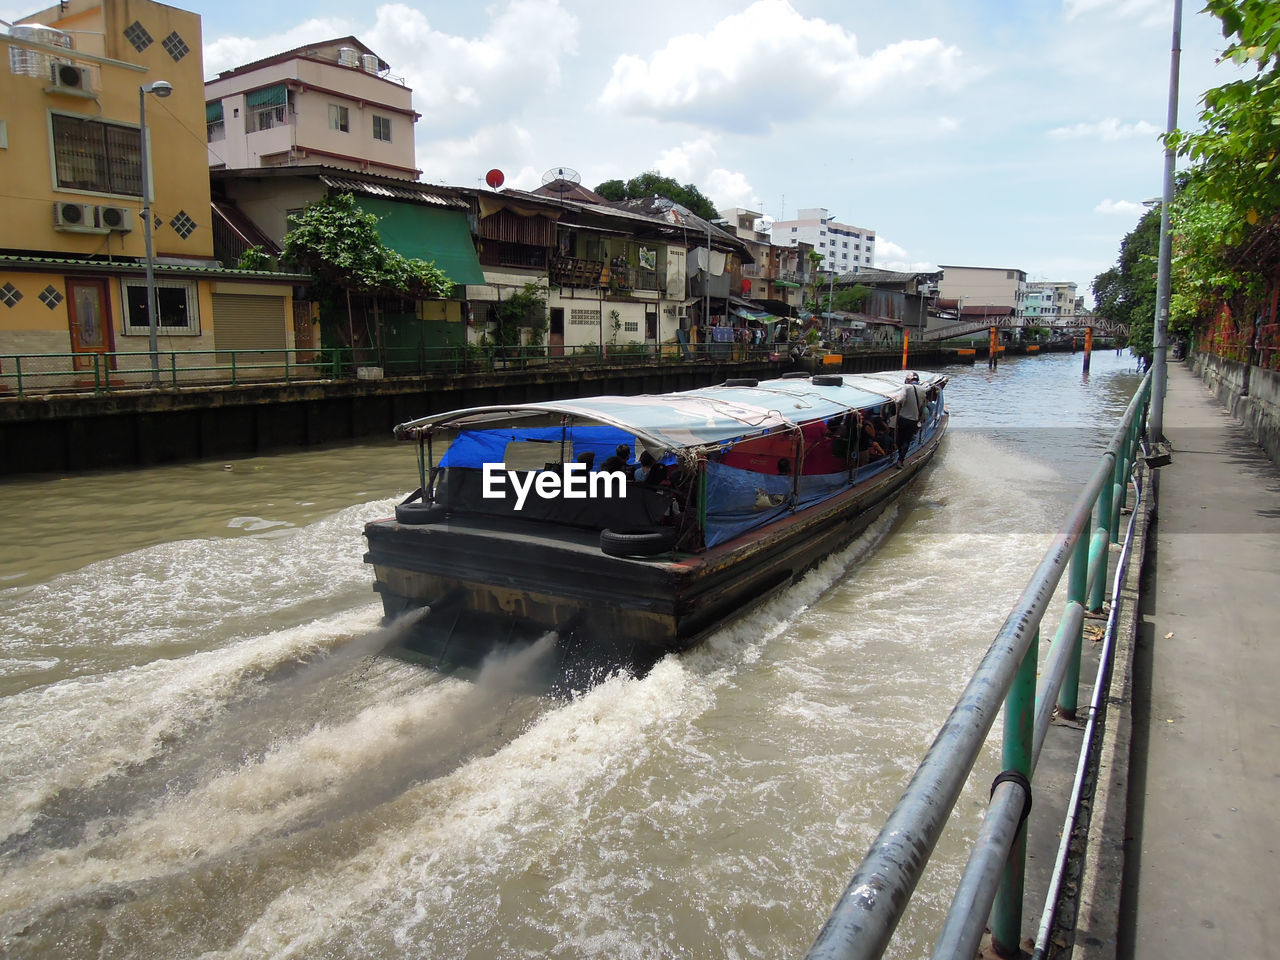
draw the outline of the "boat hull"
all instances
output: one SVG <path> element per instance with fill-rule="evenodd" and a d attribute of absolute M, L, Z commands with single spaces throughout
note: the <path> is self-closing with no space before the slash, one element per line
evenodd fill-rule
<path fill-rule="evenodd" d="M 439 523 L 405 524 L 392 519 L 370 522 L 364 530 L 370 546 L 364 560 L 374 567 L 375 584 L 388 619 L 430 607 L 409 633 L 404 650 L 442 668 L 475 668 L 495 649 L 524 646 L 553 631 L 558 672 L 608 672 L 620 668 L 642 673 L 664 655 L 690 648 L 715 629 L 783 589 L 810 568 L 857 537 L 896 500 L 927 465 L 945 432 L 945 414 L 900 470 L 890 468 L 822 502 L 698 554 L 641 559 L 604 555 L 596 532 L 492 518 L 451 517 Z"/>

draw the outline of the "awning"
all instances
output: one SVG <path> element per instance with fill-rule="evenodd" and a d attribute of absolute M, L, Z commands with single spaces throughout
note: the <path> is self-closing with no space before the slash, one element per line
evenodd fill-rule
<path fill-rule="evenodd" d="M 787 288 L 799 288 L 800 284 L 788 281 L 778 280 L 773 280 L 772 282 L 775 286 Z"/>
<path fill-rule="evenodd" d="M 485 278 L 477 256 L 466 216 L 461 211 L 435 208 L 368 197 L 357 197 L 358 207 L 379 217 L 377 228 L 380 237 L 390 247 L 406 257 L 432 261 L 454 284 L 485 284 Z"/>
<path fill-rule="evenodd" d="M 482 428 L 548 416 L 568 416 L 582 422 L 604 424 L 626 430 L 654 451 L 722 445 L 780 430 L 793 429 L 799 423 L 843 415 L 850 409 L 867 408 L 902 395 L 902 371 L 881 375 L 845 375 L 840 385 L 817 385 L 806 379 L 782 379 L 759 382 L 755 387 L 717 386 L 663 395 L 609 396 L 507 406 L 479 407 L 432 415 L 396 426 L 395 433 L 401 440 L 438 429 Z"/>
<path fill-rule="evenodd" d="M 210 124 L 223 121 L 223 108 L 221 100 L 206 104 L 206 122 Z"/>
<path fill-rule="evenodd" d="M 778 322 L 780 318 L 772 315 L 764 311 L 756 310 L 735 305 L 731 309 L 731 314 L 747 320 L 764 324 L 770 324 Z"/>
<path fill-rule="evenodd" d="M 270 106 L 281 106 L 287 103 L 287 93 L 285 85 L 282 83 L 247 92 L 245 96 L 246 106 L 252 108 Z"/>

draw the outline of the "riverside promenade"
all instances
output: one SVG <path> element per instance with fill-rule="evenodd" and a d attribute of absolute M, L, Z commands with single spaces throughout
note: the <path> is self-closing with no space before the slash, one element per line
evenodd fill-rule
<path fill-rule="evenodd" d="M 1280 472 L 1185 364 L 1170 364 L 1163 430 L 1173 449 L 1173 463 L 1156 470 L 1156 521 L 1150 531 L 1136 647 L 1131 651 L 1132 715 L 1124 838 L 1113 837 L 1110 846 L 1123 865 L 1118 891 L 1107 894 L 1088 883 L 1078 944 L 1086 956 L 1173 960 L 1219 956 L 1280 958 L 1280 694 Z M 1098 918 L 1109 913 L 1118 920 L 1113 934 Z"/>

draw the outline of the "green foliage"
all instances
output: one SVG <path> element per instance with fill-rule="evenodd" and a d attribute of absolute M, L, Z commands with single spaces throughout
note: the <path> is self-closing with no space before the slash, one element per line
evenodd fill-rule
<path fill-rule="evenodd" d="M 529 329 L 528 345 L 541 345 L 548 326 L 545 290 L 536 283 L 525 284 L 522 291 L 513 294 L 496 305 L 496 328 L 493 332 L 493 339 L 496 344 L 508 347 L 522 345 L 521 329 Z"/>
<path fill-rule="evenodd" d="M 323 294 L 345 291 L 367 294 L 398 293 L 424 299 L 441 299 L 450 296 L 454 284 L 431 262 L 405 257 L 384 244 L 376 230 L 377 216 L 359 209 L 352 194 L 341 194 L 309 205 L 303 213 L 291 219 L 292 228 L 285 237 L 284 252 L 286 258 L 298 264 L 312 274 Z"/>
<path fill-rule="evenodd" d="M 1096 303 L 1095 312 L 1098 316 L 1130 325 L 1129 345 L 1135 353 L 1148 358 L 1152 357 L 1156 298 L 1156 282 L 1160 224 L 1160 209 L 1151 209 L 1143 216 L 1136 227 L 1122 241 L 1118 265 L 1095 277 L 1092 287 Z"/>
<path fill-rule="evenodd" d="M 1204 200 L 1225 203 L 1240 216 L 1229 223 L 1222 241 L 1227 247 L 1242 242 L 1250 228 L 1280 209 L 1280 58 L 1280 13 L 1274 0 L 1210 0 L 1204 9 L 1221 19 L 1223 35 L 1229 42 L 1221 57 L 1242 65 L 1254 65 L 1255 76 L 1206 91 L 1201 118 L 1203 129 L 1196 133 L 1177 131 L 1169 138 L 1169 145 L 1195 162 Z"/>
<path fill-rule="evenodd" d="M 859 312 L 871 297 L 872 289 L 862 284 L 856 284 L 850 287 L 838 289 L 834 297 L 834 308 L 841 311 L 852 312 Z"/>
<path fill-rule="evenodd" d="M 1175 335 L 1211 322 L 1224 302 L 1238 323 L 1257 311 L 1265 300 L 1268 279 L 1280 266 L 1276 237 L 1280 230 L 1280 6 L 1272 0 L 1208 0 L 1204 10 L 1219 18 L 1227 44 L 1221 59 L 1255 68 L 1252 76 L 1205 92 L 1199 132 L 1175 131 L 1167 140 L 1168 146 L 1194 162 L 1170 211 L 1174 252 L 1171 274 L 1170 329 Z"/>
<path fill-rule="evenodd" d="M 262 246 L 251 246 L 242 252 L 237 263 L 237 269 L 264 272 L 277 270 L 277 265 L 274 259 L 267 254 Z"/>
<path fill-rule="evenodd" d="M 677 202 L 705 220 L 713 220 L 719 215 L 710 200 L 693 184 L 681 184 L 673 178 L 662 176 L 658 171 L 648 171 L 632 178 L 624 183 L 620 180 L 608 180 L 596 186 L 594 191 L 609 200 L 615 202 L 623 200 L 662 196 Z"/>

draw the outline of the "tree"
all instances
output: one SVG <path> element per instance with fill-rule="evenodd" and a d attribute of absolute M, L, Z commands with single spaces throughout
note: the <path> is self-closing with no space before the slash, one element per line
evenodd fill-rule
<path fill-rule="evenodd" d="M 548 325 L 545 290 L 537 284 L 530 282 L 521 291 L 513 294 L 495 305 L 494 316 L 496 325 L 493 335 L 494 342 L 500 346 L 521 346 L 522 329 L 529 329 L 528 344 L 541 345 Z"/>
<path fill-rule="evenodd" d="M 1127 324 L 1130 328 L 1129 345 L 1135 354 L 1148 358 L 1152 357 L 1156 295 L 1156 280 L 1160 222 L 1160 210 L 1152 209 L 1145 213 L 1135 228 L 1122 241 L 1117 265 L 1097 276 L 1092 284 L 1096 304 L 1094 314 L 1113 321 Z"/>
<path fill-rule="evenodd" d="M 344 193 L 312 203 L 299 215 L 293 218 L 284 242 L 284 256 L 308 270 L 324 291 L 340 290 L 363 293 L 398 293 L 424 299 L 442 299 L 450 296 L 454 284 L 432 262 L 407 258 L 385 245 L 377 232 L 377 216 L 359 209 L 352 194 Z"/>
<path fill-rule="evenodd" d="M 657 196 L 665 197 L 678 203 L 705 220 L 714 220 L 718 215 L 717 210 L 708 198 L 693 184 L 681 184 L 672 177 L 663 177 L 658 171 L 647 171 L 624 182 L 616 179 L 603 182 L 595 187 L 593 191 L 613 202 Z"/>
<path fill-rule="evenodd" d="M 1221 58 L 1255 67 L 1253 76 L 1205 92 L 1199 132 L 1174 131 L 1166 143 L 1194 163 L 1170 212 L 1174 246 L 1170 324 L 1174 331 L 1212 322 L 1224 303 L 1234 324 L 1249 323 L 1262 308 L 1280 265 L 1280 9 L 1274 0 L 1209 0 L 1204 9 L 1218 17 L 1228 44 Z"/>
<path fill-rule="evenodd" d="M 351 296 L 405 295 L 417 299 L 444 299 L 451 295 L 454 284 L 431 262 L 405 257 L 385 245 L 377 232 L 378 216 L 359 209 L 352 194 L 344 193 L 312 203 L 302 213 L 291 219 L 291 228 L 284 238 L 284 257 L 309 272 L 315 280 L 318 297 L 328 304 L 331 313 L 341 312 L 344 299 L 349 345 L 356 346 L 358 339 L 352 310 Z"/>

